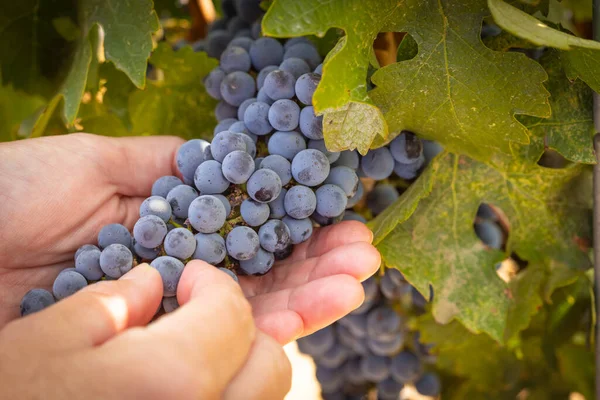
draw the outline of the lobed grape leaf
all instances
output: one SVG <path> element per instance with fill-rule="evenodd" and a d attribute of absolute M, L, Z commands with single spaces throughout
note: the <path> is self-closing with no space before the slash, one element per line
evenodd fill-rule
<path fill-rule="evenodd" d="M 600 65 L 600 52 L 592 49 L 580 48 L 574 48 L 573 50 L 566 52 L 561 55 L 563 60 L 568 78 L 574 80 L 579 78 L 592 88 L 595 92 L 600 92 L 600 72 L 597 66 Z"/>
<path fill-rule="evenodd" d="M 37 95 L 30 95 L 15 89 L 10 85 L 0 86 L 0 142 L 11 141 L 16 139 L 20 124 L 25 119 L 33 114 L 44 106 L 45 100 L 41 97 Z"/>
<path fill-rule="evenodd" d="M 473 224 L 477 209 L 482 202 L 493 204 L 503 210 L 511 226 L 505 254 L 515 253 L 529 262 L 556 260 L 576 267 L 585 268 L 591 264 L 587 252 L 591 231 L 588 204 L 567 194 L 579 190 L 576 185 L 589 184 L 580 180 L 581 166 L 562 169 L 546 169 L 533 164 L 503 163 L 496 158 L 496 168 L 462 156 L 446 154 L 431 161 L 437 170 L 431 194 L 421 200 L 415 211 L 407 221 L 398 225 L 377 245 L 386 264 L 401 270 L 409 281 L 423 294 L 428 294 L 430 284 L 434 289 L 433 314 L 439 322 L 446 323 L 456 318 L 474 333 L 485 332 L 498 341 L 504 340 L 508 332 L 514 332 L 526 326 L 527 315 L 510 316 L 512 302 L 521 301 L 515 297 L 516 289 L 506 285 L 496 274 L 494 265 L 507 256 L 502 252 L 486 248 L 474 233 Z M 535 299 L 529 299 L 526 306 L 520 305 L 514 312 L 531 313 Z"/>

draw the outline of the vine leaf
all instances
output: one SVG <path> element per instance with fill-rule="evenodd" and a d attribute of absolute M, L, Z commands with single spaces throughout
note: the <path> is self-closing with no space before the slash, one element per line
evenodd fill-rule
<path fill-rule="evenodd" d="M 579 80 L 570 81 L 565 74 L 558 50 L 549 49 L 540 61 L 549 76 L 547 87 L 551 94 L 550 103 L 552 110 L 552 116 L 548 119 L 529 117 L 524 117 L 520 119 L 533 135 L 545 139 L 546 146 L 559 152 L 567 159 L 575 162 L 592 164 L 596 162 L 592 139 L 594 134 L 592 101 L 592 92 L 588 86 Z"/>
<path fill-rule="evenodd" d="M 591 236 L 588 203 L 565 194 L 578 190 L 577 186 L 590 183 L 580 181 L 581 166 L 564 169 L 546 169 L 533 164 L 503 164 L 497 159 L 495 168 L 462 156 L 446 154 L 433 160 L 432 165 L 439 164 L 430 195 L 421 199 L 415 211 L 407 221 L 398 225 L 377 245 L 386 264 L 401 270 L 409 281 L 423 294 L 427 295 L 432 284 L 434 293 L 432 313 L 441 324 L 456 318 L 474 333 L 485 332 L 498 341 L 503 341 L 514 332 L 524 327 L 538 300 L 533 298 L 513 310 L 510 305 L 522 300 L 515 297 L 517 290 L 501 281 L 495 271 L 494 265 L 506 257 L 505 253 L 486 248 L 474 233 L 473 224 L 478 207 L 483 202 L 491 203 L 503 210 L 510 224 L 510 233 L 506 247 L 506 254 L 514 253 L 530 262 L 555 260 L 583 268 L 590 266 L 586 244 Z M 525 314 L 512 316 L 512 312 Z"/>
<path fill-rule="evenodd" d="M 6 86 L 0 86 L 0 142 L 16 140 L 20 123 L 25 119 L 33 115 L 36 111 L 41 109 L 46 103 L 42 97 L 37 95 L 29 95 L 19 90 L 15 90 L 10 84 Z"/>
<path fill-rule="evenodd" d="M 563 52 L 562 57 L 568 77 L 572 80 L 579 78 L 587 84 L 596 92 L 600 92 L 600 73 L 597 67 L 600 63 L 600 52 L 595 50 L 583 48 L 575 48 L 572 50 L 567 52 Z"/>

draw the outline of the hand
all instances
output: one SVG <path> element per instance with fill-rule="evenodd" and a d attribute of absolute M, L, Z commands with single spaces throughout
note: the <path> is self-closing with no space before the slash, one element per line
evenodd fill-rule
<path fill-rule="evenodd" d="M 0 222 L 0 326 L 18 316 L 20 301 L 25 292 L 35 287 L 50 288 L 59 270 L 73 266 L 73 253 L 84 243 L 95 243 L 98 232 L 104 224 L 121 223 L 130 229 L 139 217 L 139 205 L 149 194 L 154 180 L 163 175 L 179 175 L 173 157 L 183 140 L 171 137 L 123 138 L 117 139 L 91 135 L 77 134 L 0 144 Z M 376 271 L 380 263 L 380 255 L 370 243 L 373 235 L 365 226 L 357 222 L 345 222 L 334 226 L 316 230 L 309 241 L 297 246 L 291 257 L 277 264 L 270 273 L 261 277 L 244 277 L 240 279 L 243 290 L 249 298 L 259 328 L 283 344 L 328 325 L 360 305 L 364 295 L 360 282 Z"/>
<path fill-rule="evenodd" d="M 105 281 L 89 286 L 72 296 L 43 311 L 9 323 L 0 333 L 0 382 L 0 399 L 27 399 L 38 398 L 61 399 L 282 399 L 291 386 L 291 366 L 281 347 L 275 340 L 256 329 L 249 304 L 237 283 L 226 274 L 200 260 L 187 263 L 178 288 L 178 299 L 183 306 L 146 326 L 154 315 L 162 299 L 163 284 L 158 272 L 145 264 L 138 266 L 117 281 Z"/>

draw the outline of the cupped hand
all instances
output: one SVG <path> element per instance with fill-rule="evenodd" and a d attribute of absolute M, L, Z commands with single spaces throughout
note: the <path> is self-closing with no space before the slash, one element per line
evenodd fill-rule
<path fill-rule="evenodd" d="M 153 182 L 163 175 L 179 175 L 174 162 L 176 152 L 183 140 L 172 137 L 110 138 L 93 135 L 76 134 L 0 144 L 0 290 L 0 327 L 18 316 L 21 297 L 32 288 L 50 288 L 59 270 L 73 266 L 73 254 L 78 247 L 87 243 L 95 243 L 98 232 L 104 224 L 120 223 L 131 229 L 139 215 L 139 205 L 150 193 Z M 280 342 L 285 343 L 319 329 L 340 318 L 361 304 L 364 295 L 360 282 L 375 272 L 380 265 L 380 256 L 371 243 L 372 233 L 361 223 L 349 221 L 315 231 L 310 240 L 296 247 L 293 254 L 285 261 L 277 263 L 269 273 L 260 277 L 241 277 L 240 284 L 252 307 L 257 326 Z"/>

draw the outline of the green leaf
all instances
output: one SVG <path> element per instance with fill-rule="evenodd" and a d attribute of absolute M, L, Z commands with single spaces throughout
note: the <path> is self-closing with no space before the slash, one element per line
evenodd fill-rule
<path fill-rule="evenodd" d="M 119 70 L 110 62 L 100 64 L 98 72 L 100 79 L 105 81 L 104 87 L 106 88 L 103 98 L 103 103 L 109 112 L 113 113 L 119 117 L 127 127 L 131 124 L 129 117 L 128 103 L 130 95 L 136 88 L 124 72 Z"/>
<path fill-rule="evenodd" d="M 31 116 L 45 104 L 45 100 L 41 97 L 36 95 L 29 95 L 21 91 L 15 89 L 10 85 L 6 86 L 0 86 L 0 142 L 11 141 L 17 139 L 17 132 L 22 121 Z"/>
<path fill-rule="evenodd" d="M 92 60 L 92 54 L 91 45 L 87 37 L 79 45 L 74 57 L 73 63 L 66 78 L 61 87 L 60 92 L 64 98 L 64 116 L 68 123 L 72 123 L 77 115 L 84 92 L 88 75 L 88 71 Z"/>
<path fill-rule="evenodd" d="M 592 40 L 583 39 L 552 28 L 534 17 L 506 3 L 502 0 L 488 0 L 488 5 L 495 22 L 502 28 L 516 36 L 526 39 L 540 46 L 545 46 L 552 47 L 564 50 L 570 50 L 572 46 L 600 50 L 600 43 Z"/>
<path fill-rule="evenodd" d="M 584 346 L 571 344 L 563 346 L 557 350 L 557 355 L 559 362 L 559 368 L 566 381 L 572 385 L 574 391 L 581 393 L 587 399 L 593 399 L 595 386 L 594 383 L 595 372 L 594 363 L 594 353 L 588 348 Z"/>
<path fill-rule="evenodd" d="M 205 91 L 202 80 L 210 71 L 218 65 L 217 60 L 210 58 L 204 53 L 194 53 L 189 46 L 174 52 L 168 45 L 163 43 L 158 46 L 151 58 L 151 63 L 158 68 L 164 69 L 164 81 L 153 81 L 143 90 L 133 92 L 129 98 L 128 108 L 132 126 L 132 131 L 137 134 L 168 134 L 177 135 L 188 139 L 201 137 L 208 138 L 212 136 L 215 124 L 214 109 L 217 103 Z"/>
<path fill-rule="evenodd" d="M 526 114 L 541 117 L 551 116 L 547 101 L 548 94 L 541 83 L 547 78 L 540 65 L 521 54 L 494 52 L 482 44 L 480 37 L 481 22 L 487 11 L 484 2 L 473 1 L 459 4 L 452 2 L 426 2 L 419 6 L 403 8 L 405 24 L 401 25 L 417 42 L 420 51 L 415 58 L 387 66 L 377 71 L 373 77 L 373 83 L 377 86 L 369 95 L 384 112 L 390 131 L 410 130 L 427 139 L 436 140 L 450 151 L 466 154 L 476 159 L 487 160 L 498 152 L 511 154 L 511 142 L 527 144 L 529 140 L 526 128 L 515 120 L 514 114 Z"/>
<path fill-rule="evenodd" d="M 600 65 L 600 52 L 595 50 L 583 48 L 574 48 L 573 50 L 563 53 L 561 56 L 563 60 L 568 78 L 574 80 L 578 78 L 582 80 L 592 88 L 595 92 L 600 92 L 600 69 L 596 66 Z"/>
<path fill-rule="evenodd" d="M 551 94 L 550 101 L 553 115 L 547 119 L 524 117 L 520 119 L 535 136 L 545 139 L 546 146 L 559 152 L 567 159 L 575 162 L 592 164 L 596 162 L 592 140 L 594 133 L 592 92 L 587 85 L 578 80 L 570 82 L 565 75 L 558 51 L 549 49 L 542 58 L 541 62 L 549 76 L 547 87 Z"/>
<path fill-rule="evenodd" d="M 62 98 L 60 95 L 56 95 L 50 102 L 46 107 L 40 117 L 36 122 L 29 137 L 32 138 L 41 137 L 45 132 L 52 117 Z"/>
<path fill-rule="evenodd" d="M 93 116 L 81 119 L 80 123 L 82 132 L 93 133 L 108 136 L 120 137 L 129 135 L 130 134 L 117 115 L 111 114 L 107 114 L 103 115 Z"/>
<path fill-rule="evenodd" d="M 511 303 L 517 301 L 513 292 L 515 288 L 509 287 L 496 276 L 494 265 L 507 256 L 501 252 L 487 249 L 474 233 L 473 224 L 478 207 L 483 202 L 493 204 L 503 210 L 510 225 L 506 254 L 514 252 L 520 257 L 531 262 L 551 259 L 561 261 L 574 267 L 587 268 L 590 264 L 586 247 L 580 245 L 591 237 L 591 231 L 588 206 L 569 196 L 572 191 L 576 191 L 581 168 L 548 169 L 532 164 L 499 164 L 494 168 L 462 156 L 447 154 L 433 160 L 432 166 L 438 169 L 430 195 L 420 200 L 416 210 L 407 221 L 399 225 L 377 245 L 386 264 L 401 270 L 409 281 L 423 294 L 428 294 L 430 284 L 434 288 L 433 314 L 439 322 L 446 323 L 456 318 L 474 333 L 485 332 L 498 341 L 503 341 L 507 331 L 517 331 L 526 324 L 519 318 L 510 316 Z M 517 308 L 529 312 L 522 305 Z M 515 328 L 513 319 L 518 320 Z"/>

